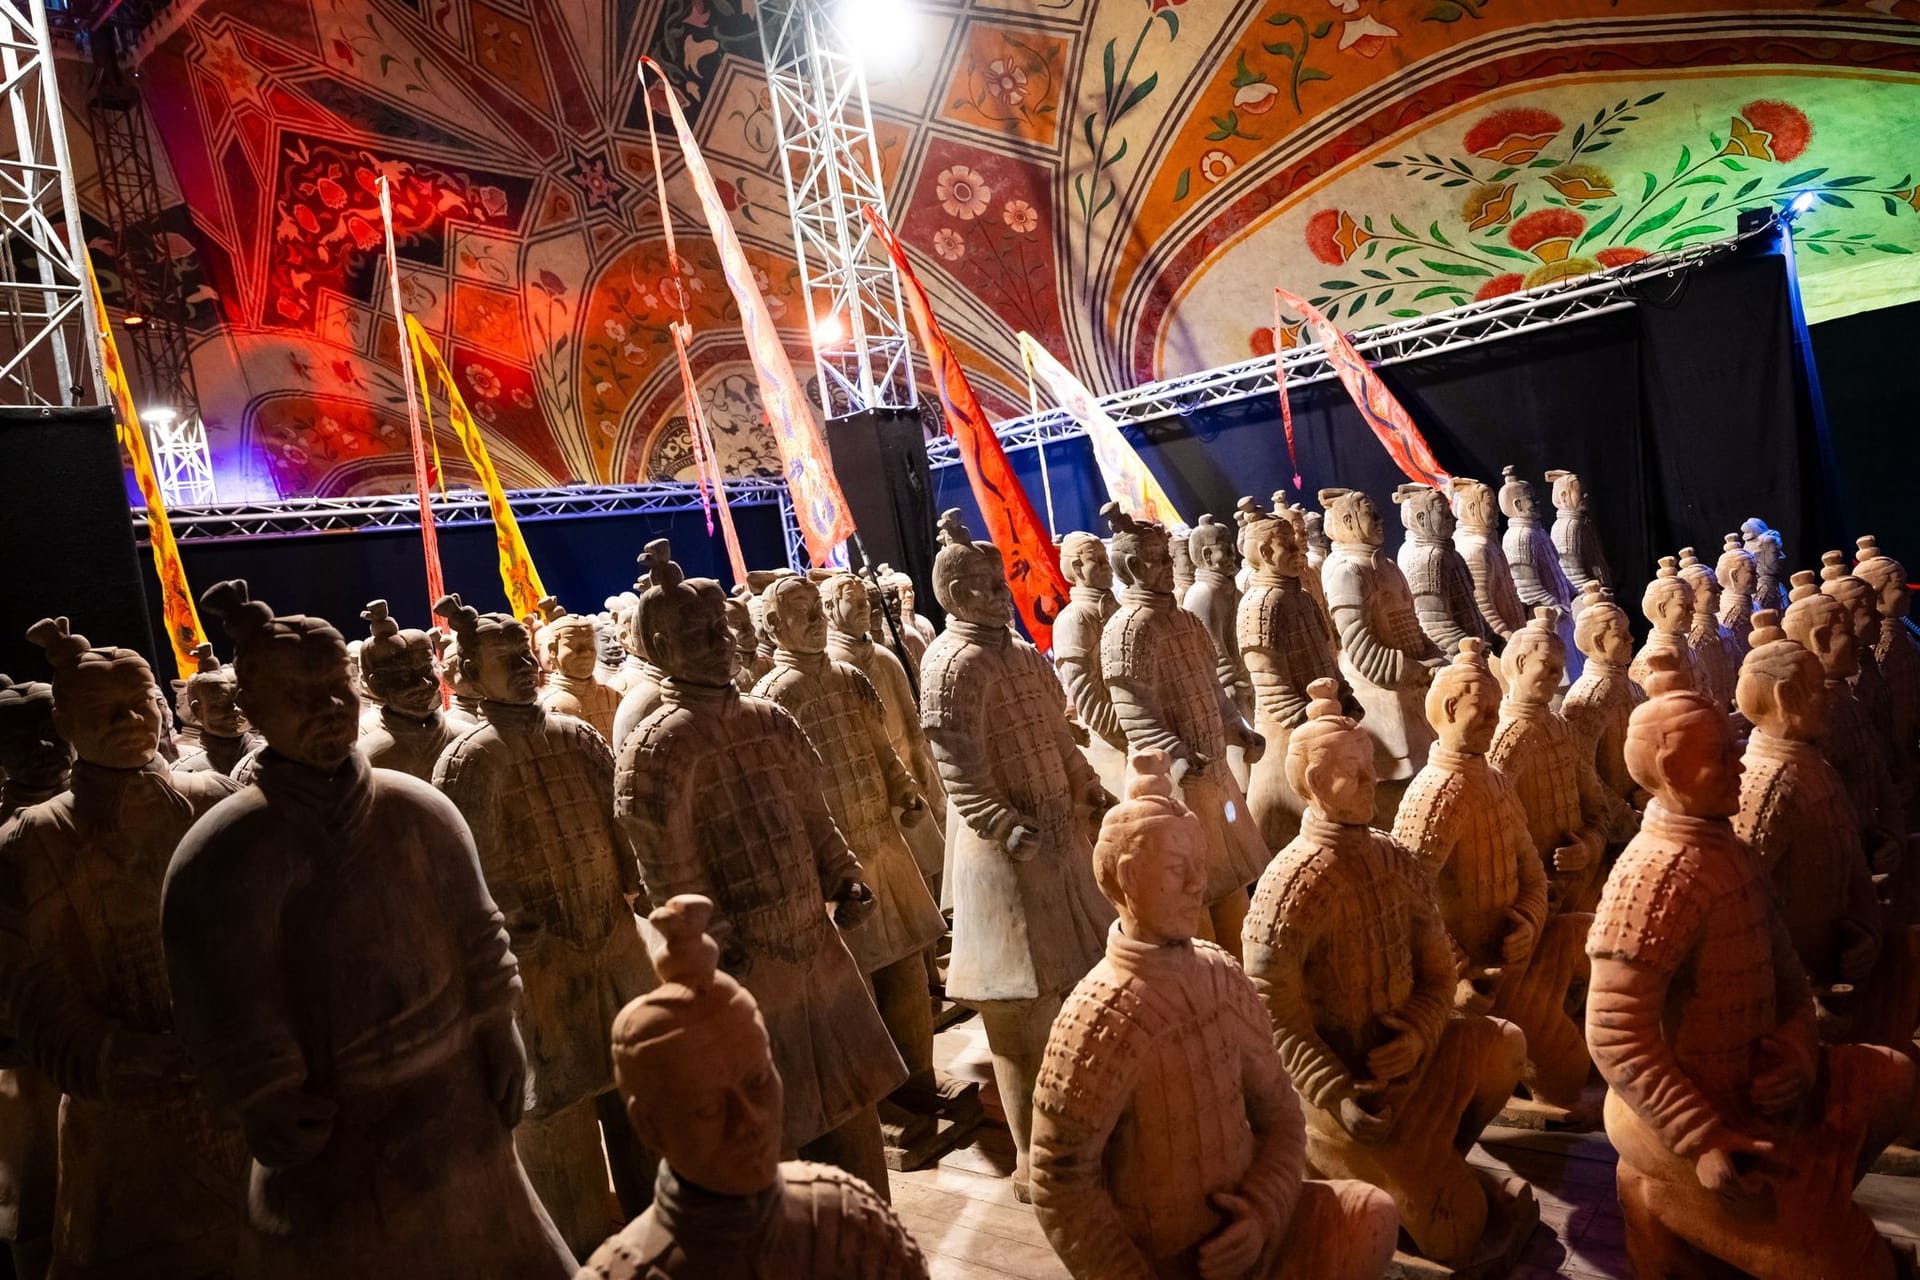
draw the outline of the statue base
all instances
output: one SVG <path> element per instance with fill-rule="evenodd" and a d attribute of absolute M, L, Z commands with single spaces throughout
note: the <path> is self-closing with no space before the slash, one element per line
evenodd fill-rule
<path fill-rule="evenodd" d="M 1539 1222 L 1539 1209 L 1530 1186 L 1523 1179 L 1510 1175 L 1497 1175 L 1476 1168 L 1475 1172 L 1486 1188 L 1489 1201 L 1488 1223 L 1474 1258 L 1456 1265 L 1443 1264 L 1408 1252 L 1405 1247 L 1396 1250 L 1384 1273 L 1385 1280 L 1502 1280 L 1517 1264 Z M 1409 1243 L 1403 1231 L 1401 1245 Z"/>
<path fill-rule="evenodd" d="M 1606 1091 L 1604 1084 L 1596 1080 L 1590 1080 L 1584 1089 L 1579 1107 L 1571 1110 L 1538 1100 L 1517 1095 L 1510 1099 L 1495 1120 L 1495 1124 L 1540 1132 L 1588 1133 L 1602 1129 L 1602 1113 Z"/>
<path fill-rule="evenodd" d="M 1920 1178 L 1920 1149 L 1896 1143 L 1888 1145 L 1869 1169 L 1871 1173 L 1907 1178 Z"/>
<path fill-rule="evenodd" d="M 913 1114 L 884 1099 L 879 1105 L 885 1164 L 891 1172 L 906 1172 L 930 1167 L 952 1151 L 969 1142 L 985 1119 L 985 1113 L 975 1090 L 945 1108 L 939 1117 Z"/>

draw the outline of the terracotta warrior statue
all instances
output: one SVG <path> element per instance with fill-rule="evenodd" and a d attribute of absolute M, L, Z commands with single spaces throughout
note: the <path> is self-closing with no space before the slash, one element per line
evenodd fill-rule
<path fill-rule="evenodd" d="M 1123 793 L 1128 740 L 1116 714 L 1102 668 L 1101 641 L 1105 625 L 1119 607 L 1112 592 L 1113 572 L 1104 542 L 1089 532 L 1066 533 L 1060 542 L 1060 565 L 1070 588 L 1070 600 L 1055 621 L 1053 632 L 1053 662 L 1073 714 L 1089 736 L 1084 752 L 1110 795 Z"/>
<path fill-rule="evenodd" d="M 1756 566 L 1756 579 L 1753 596 L 1755 609 L 1766 608 L 1784 610 L 1789 602 L 1787 598 L 1788 574 L 1781 535 L 1757 516 L 1744 522 L 1741 529 L 1744 547 L 1754 558 Z"/>
<path fill-rule="evenodd" d="M 1820 661 L 1779 629 L 1779 615 L 1768 609 L 1755 616 L 1756 646 L 1743 663 L 1738 682 L 1738 707 L 1751 725 L 1740 783 L 1740 812 L 1734 816 L 1734 832 L 1748 844 L 1773 881 L 1788 934 L 1810 980 L 1824 1036 L 1833 1041 L 1849 1039 L 1858 996 L 1873 971 L 1882 938 L 1881 912 L 1860 839 L 1860 824 L 1844 785 L 1816 744 L 1825 727 L 1828 697 Z"/>
<path fill-rule="evenodd" d="M 38 621 L 27 633 L 51 664 L 54 727 L 76 752 L 68 790 L 16 813 L 0 837 L 0 948 L 6 957 L 0 1022 L 16 1039 L 16 1055 L 65 1095 L 58 1141 L 59 1192 L 52 1251 L 52 1273 L 101 1280 L 191 1280 L 236 1274 L 247 1214 L 246 1151 L 239 1131 L 217 1118 L 176 1030 L 161 937 L 161 887 L 176 846 L 196 819 L 237 787 L 216 771 L 175 774 L 157 757 L 161 712 L 148 662 L 133 650 L 93 646 L 62 618 Z"/>
<path fill-rule="evenodd" d="M 1412 592 L 1415 613 L 1422 631 L 1443 655 L 1452 656 L 1466 637 L 1489 639 L 1489 631 L 1475 604 L 1473 574 L 1453 542 L 1457 522 L 1446 495 L 1428 485 L 1404 484 L 1394 494 L 1407 535 L 1399 550 L 1398 565 Z"/>
<path fill-rule="evenodd" d="M 626 615 L 628 625 L 623 641 L 631 667 L 627 678 L 622 684 L 623 696 L 615 718 L 614 731 L 609 743 L 617 755 L 634 728 L 662 704 L 665 672 L 647 648 L 648 638 L 638 620 L 638 603 Z M 639 559 L 644 576 L 634 584 L 636 594 L 651 589 L 651 575 L 655 567 L 672 562 L 670 545 L 667 539 L 656 539 L 647 543 Z M 771 643 L 763 634 L 760 640 L 767 645 L 769 671 L 771 667 Z"/>
<path fill-rule="evenodd" d="M 1629 666 L 1629 677 L 1644 688 L 1653 667 L 1653 656 L 1662 652 L 1674 653 L 1679 660 L 1673 668 L 1688 679 L 1692 688 L 1705 693 L 1705 677 L 1700 658 L 1693 651 L 1689 638 L 1693 615 L 1694 592 L 1679 576 L 1677 557 L 1660 557 L 1656 575 L 1643 593 L 1642 610 L 1651 628 L 1647 639 Z"/>
<path fill-rule="evenodd" d="M 538 637 L 542 652 L 540 656 L 548 673 L 539 701 L 552 711 L 584 720 L 611 744 L 615 718 L 624 694 L 600 670 L 597 641 L 592 618 L 556 608 L 546 619 Z"/>
<path fill-rule="evenodd" d="M 1271 511 L 1274 517 L 1284 519 L 1293 524 L 1308 571 L 1301 575 L 1302 586 L 1315 601 L 1324 619 L 1330 642 L 1337 651 L 1338 635 L 1327 607 L 1321 571 L 1327 556 L 1331 551 L 1331 543 L 1325 533 L 1322 512 L 1308 512 L 1300 502 L 1288 502 L 1286 490 L 1276 490 L 1272 495 Z"/>
<path fill-rule="evenodd" d="M 839 1165 L 886 1194 L 887 1182 L 877 1104 L 908 1077 L 842 933 L 859 928 L 876 907 L 864 870 L 833 819 L 829 773 L 799 724 L 786 712 L 761 698 L 741 695 L 733 682 L 736 651 L 726 620 L 726 594 L 713 579 L 685 580 L 675 562 L 654 559 L 634 623 L 663 673 L 661 704 L 630 733 L 620 753 L 616 811 L 640 855 L 646 882 L 656 901 L 691 892 L 713 900 L 724 968 L 753 993 L 768 1024 L 773 1056 L 788 1093 L 780 1149 Z"/>
<path fill-rule="evenodd" d="M 1895 738 L 1905 748 L 1907 772 L 1920 768 L 1920 642 L 1907 622 L 1910 603 L 1906 572 L 1904 565 L 1881 552 L 1872 534 L 1857 538 L 1858 560 L 1853 572 L 1872 589 L 1879 624 L 1873 650 L 1887 691 L 1889 711 Z"/>
<path fill-rule="evenodd" d="M 73 750 L 56 726 L 52 686 L 43 682 L 17 683 L 0 674 L 0 830 L 19 811 L 52 799 L 67 788 L 73 757 Z"/>
<path fill-rule="evenodd" d="M 793 716 L 825 766 L 829 810 L 874 895 L 874 909 L 863 924 L 846 932 L 844 940 L 872 990 L 879 1012 L 910 1075 L 892 1099 L 914 1114 L 938 1114 L 946 1105 L 932 1063 L 933 1017 L 924 955 L 946 932 L 945 922 L 908 847 L 902 828 L 928 824 L 920 787 L 893 749 L 886 732 L 885 711 L 873 686 L 857 669 L 828 655 L 828 622 L 818 589 L 810 579 L 794 575 L 768 586 L 763 611 L 775 642 L 775 666 L 753 692 Z"/>
<path fill-rule="evenodd" d="M 1112 799 L 1075 745 L 1059 682 L 1042 655 L 1009 630 L 1012 602 L 1001 554 L 990 543 L 975 543 L 956 509 L 942 514 L 933 585 L 948 624 L 927 650 L 922 676 L 923 722 L 949 796 L 948 867 L 943 889 L 952 907 L 952 947 L 945 986 L 949 998 L 979 1011 L 993 1058 L 994 1077 L 1016 1148 L 1015 1194 L 1026 1199 L 1032 1093 L 1050 1028 L 1066 994 L 1097 960 L 1112 913 L 1092 877 L 1091 834 Z M 1209 659 L 1205 684 L 1214 690 Z"/>
<path fill-rule="evenodd" d="M 1885 759 L 1883 742 L 1851 681 L 1859 671 L 1857 643 L 1851 617 L 1844 603 L 1820 590 L 1811 571 L 1799 571 L 1793 576 L 1793 599 L 1780 623 L 1786 635 L 1813 654 L 1823 667 L 1827 692 L 1825 730 L 1816 740 L 1822 754 L 1838 773 L 1852 800 L 1870 870 L 1877 874 L 1898 875 L 1902 870 L 1908 835 L 1898 789 Z"/>
<path fill-rule="evenodd" d="M 643 654 L 635 652 L 632 646 L 642 642 L 634 636 L 633 628 L 638 596 L 634 590 L 628 590 L 609 598 L 609 612 L 620 652 L 620 660 L 616 670 L 610 674 L 610 681 L 624 696 L 642 676 L 648 674 L 649 665 Z M 643 591 L 644 583 L 636 584 Z"/>
<path fill-rule="evenodd" d="M 1627 674 L 1634 646 L 1628 617 L 1605 590 L 1589 582 L 1575 627 L 1575 642 L 1586 658 L 1581 677 L 1573 683 L 1562 700 L 1561 713 L 1577 741 L 1590 747 L 1593 769 L 1608 798 L 1606 807 L 1611 816 L 1606 833 L 1608 843 L 1623 843 L 1638 829 L 1637 811 L 1644 806 L 1646 796 L 1625 769 L 1624 752 L 1627 726 L 1632 710 L 1646 699 L 1642 689 Z"/>
<path fill-rule="evenodd" d="M 1518 476 L 1514 467 L 1505 467 L 1498 502 L 1509 523 L 1502 544 L 1513 574 L 1516 590 L 1522 603 L 1537 617 L 1540 607 L 1556 608 L 1557 625 L 1568 659 L 1567 679 L 1577 678 L 1581 664 L 1572 636 L 1574 588 L 1561 566 L 1559 556 L 1548 530 L 1542 525 L 1537 500 L 1531 484 Z"/>
<path fill-rule="evenodd" d="M 828 623 L 827 653 L 835 660 L 853 665 L 873 684 L 882 704 L 889 744 L 912 776 L 924 800 L 925 820 L 903 824 L 903 833 L 923 878 L 937 892 L 945 863 L 946 797 L 920 717 L 916 691 L 900 658 L 866 631 L 871 614 L 868 582 L 852 573 L 835 573 L 818 584 Z"/>
<path fill-rule="evenodd" d="M 189 831 L 174 857 L 159 915 L 178 1029 L 218 1103 L 238 1114 L 252 1157 L 250 1274 L 302 1280 L 336 1276 L 568 1275 L 573 1261 L 513 1154 L 511 1131 L 521 1118 L 528 1064 L 513 1013 L 521 984 L 502 918 L 483 883 L 467 824 L 445 798 L 414 776 L 372 768 L 356 746 L 357 714 L 342 635 L 321 618 L 276 615 L 239 581 L 216 584 L 201 601 L 234 641 L 240 698 L 268 744 L 254 785 L 218 805 Z"/>
<path fill-rule="evenodd" d="M 1362 1179 L 1390 1193 L 1415 1249 L 1429 1259 L 1451 1266 L 1474 1256 L 1488 1221 L 1490 1187 L 1464 1157 L 1521 1079 L 1526 1039 L 1513 1024 L 1454 1009 L 1458 969 L 1427 871 L 1409 850 L 1368 824 L 1376 811 L 1373 739 L 1335 701 L 1335 684 L 1317 680 L 1309 720 L 1294 733 L 1288 751 L 1289 780 L 1309 804 L 1300 835 L 1276 856 L 1260 883 L 1244 937 L 1248 971 L 1266 1006 L 1282 1058 L 1305 1106 L 1308 1164 L 1321 1175 Z"/>
<path fill-rule="evenodd" d="M 60 1090 L 22 1058 L 13 1029 L 0 1024 L 0 1237 L 9 1244 L 16 1276 L 24 1280 L 43 1280 L 50 1262 L 55 1218 Z M 52 686 L 42 682 L 16 683 L 0 674 L 0 841 L 4 841 L 12 816 L 27 808 L 52 799 L 67 788 L 73 751 L 55 726 Z"/>
<path fill-rule="evenodd" d="M 1368 495 L 1354 490 L 1328 489 L 1319 494 L 1333 539 L 1333 552 L 1321 570 L 1328 603 L 1340 640 L 1339 668 L 1364 714 L 1363 725 L 1376 744 L 1375 766 L 1378 825 L 1388 826 L 1410 778 L 1423 766 L 1433 737 L 1422 707 L 1432 671 L 1446 664 L 1447 659 L 1419 627 L 1410 586 L 1398 566 L 1381 550 L 1384 534 L 1380 514 Z"/>
<path fill-rule="evenodd" d="M 1050 1037 L 1034 1104 L 1033 1195 L 1042 1228 L 1075 1280 L 1210 1276 L 1374 1280 L 1393 1251 L 1398 1219 L 1390 1197 L 1362 1181 L 1308 1181 L 1301 1105 L 1275 1050 L 1266 1014 L 1251 983 L 1225 949 L 1192 936 L 1206 880 L 1206 835 L 1197 819 L 1177 800 L 1165 752 L 1138 754 L 1129 798 L 1108 812 L 1094 854 L 1095 875 L 1120 916 L 1108 935 L 1106 955 L 1076 987 Z"/>
<path fill-rule="evenodd" d="M 927 1280 L 925 1260 L 882 1196 L 856 1176 L 826 1165 L 784 1160 L 783 1083 L 766 1025 L 752 993 L 720 967 L 721 947 L 706 933 L 715 904 L 698 895 L 682 895 L 659 907 L 650 919 L 660 940 L 652 950 L 661 986 L 624 1008 L 613 1026 L 613 1069 L 628 1119 L 642 1142 L 663 1156 L 650 1208 L 593 1252 L 576 1280 L 756 1280 L 776 1276 L 807 1280 Z"/>
<path fill-rule="evenodd" d="M 1751 646 L 1753 598 L 1757 580 L 1757 568 L 1753 555 L 1742 545 L 1738 534 L 1729 533 L 1724 536 L 1723 549 L 1714 570 L 1721 592 L 1719 623 L 1731 641 L 1738 657 L 1743 658 Z"/>
<path fill-rule="evenodd" d="M 1585 979 L 1584 939 L 1590 915 L 1565 912 L 1548 915 L 1548 881 L 1520 799 L 1508 777 L 1489 766 L 1486 753 L 1502 720 L 1502 695 L 1491 672 L 1483 640 L 1469 637 L 1451 666 L 1437 675 L 1427 697 L 1427 712 L 1439 738 L 1401 804 L 1392 835 L 1427 867 L 1458 969 L 1455 1006 L 1472 1013 L 1488 1013 L 1516 1024 L 1525 1035 L 1527 1054 L 1522 1081 L 1534 1099 L 1572 1112 L 1579 1108 L 1591 1065 L 1580 1027 L 1567 1014 L 1569 987 Z"/>
<path fill-rule="evenodd" d="M 1657 656 L 1647 703 L 1633 713 L 1626 758 L 1634 776 L 1652 795 L 1641 831 L 1626 848 L 1607 883 L 1587 945 L 1593 968 L 1586 1017 L 1590 1050 L 1608 1086 L 1606 1131 L 1618 1153 L 1617 1178 L 1630 1258 L 1638 1276 L 1720 1275 L 1713 1261 L 1746 1275 L 1772 1277 L 1893 1277 L 1896 1262 L 1866 1213 L 1851 1203 L 1851 1188 L 1908 1114 L 1914 1083 L 1913 1065 L 1890 1049 L 1857 1045 L 1819 1046 L 1810 989 L 1764 867 L 1728 821 L 1741 810 L 1739 744 L 1726 710 L 1689 688 L 1677 653 Z"/>
<path fill-rule="evenodd" d="M 1910 743 L 1902 739 L 1896 723 L 1894 699 L 1881 670 L 1877 650 L 1883 630 L 1877 591 L 1864 579 L 1849 572 L 1842 552 L 1831 551 L 1824 553 L 1820 590 L 1844 605 L 1853 630 L 1858 669 L 1852 681 L 1856 698 L 1865 707 L 1882 747 L 1882 755 L 1903 807 L 1898 815 L 1905 829 L 1911 829 L 1907 809 L 1915 790 L 1914 756 Z"/>
<path fill-rule="evenodd" d="M 462 661 L 457 635 L 439 623 L 428 635 L 453 703 L 449 715 L 455 714 L 469 725 L 479 723 L 481 700 L 466 672 L 466 664 Z M 363 732 L 369 723 L 363 718 Z"/>
<path fill-rule="evenodd" d="M 1698 660 L 1704 686 L 1701 690 L 1718 705 L 1732 705 L 1741 655 L 1719 621 L 1720 589 L 1712 568 L 1699 559 L 1693 547 L 1682 548 L 1679 558 L 1679 576 L 1691 591 L 1692 614 L 1687 641 Z"/>
<path fill-rule="evenodd" d="M 883 563 L 877 567 L 876 574 L 899 609 L 899 619 L 904 629 L 913 631 L 921 637 L 920 652 L 937 637 L 937 632 L 930 620 L 918 614 L 916 610 L 916 589 L 911 576 Z"/>
<path fill-rule="evenodd" d="M 1240 592 L 1234 580 L 1240 564 L 1233 530 L 1204 513 L 1188 535 L 1189 554 L 1194 566 L 1194 581 L 1181 597 L 1181 605 L 1201 619 L 1215 646 L 1218 680 L 1244 718 L 1250 718 L 1253 713 L 1251 685 L 1237 642 L 1236 621 Z"/>
<path fill-rule="evenodd" d="M 1196 581 L 1196 569 L 1190 550 L 1187 531 L 1180 531 L 1180 535 L 1171 537 L 1169 548 L 1170 560 L 1170 572 L 1173 584 L 1171 590 L 1178 601 Z"/>
<path fill-rule="evenodd" d="M 199 669 L 188 677 L 184 700 L 197 732 L 198 749 L 184 751 L 174 769 L 181 772 L 213 771 L 232 777 L 240 761 L 261 745 L 260 737 L 249 728 L 246 718 L 237 705 L 235 675 L 215 655 L 210 643 L 202 643 L 193 651 Z"/>
<path fill-rule="evenodd" d="M 1493 490 L 1482 481 L 1456 476 L 1451 481 L 1452 505 L 1458 523 L 1453 536 L 1455 546 L 1467 564 L 1473 580 L 1476 606 L 1487 628 L 1499 646 L 1526 623 L 1528 615 L 1515 586 L 1513 573 L 1502 545 L 1496 499 Z"/>
<path fill-rule="evenodd" d="M 1216 677 L 1215 648 L 1204 622 L 1174 603 L 1168 531 L 1156 522 L 1135 520 L 1113 502 L 1101 510 L 1114 533 L 1112 554 L 1115 572 L 1124 586 L 1117 609 L 1102 631 L 1101 664 L 1117 716 L 1133 753 L 1163 749 L 1186 766 L 1180 781 L 1184 801 L 1207 832 L 1208 868 L 1207 901 L 1210 928 L 1201 931 L 1236 954 L 1251 885 L 1264 866 L 1269 852 L 1227 763 L 1227 746 L 1241 746 L 1251 766 L 1259 764 L 1265 741 L 1247 723 Z"/>
<path fill-rule="evenodd" d="M 374 600 L 362 612 L 371 633 L 360 649 L 360 662 L 364 680 L 381 702 L 375 727 L 363 729 L 359 746 L 371 766 L 400 771 L 429 782 L 439 756 L 451 742 L 476 722 L 458 710 L 442 711 L 441 684 L 429 632 L 400 628 L 389 612 L 386 600 Z"/>
<path fill-rule="evenodd" d="M 1621 821 L 1611 810 L 1620 802 L 1602 790 L 1585 740 L 1576 735 L 1564 716 L 1551 703 L 1560 686 L 1564 652 L 1556 625 L 1543 607 L 1536 619 L 1512 638 L 1506 656 L 1508 688 L 1487 760 L 1509 780 L 1527 818 L 1527 831 L 1550 880 L 1550 903 L 1554 911 L 1590 911 L 1604 871 L 1603 858 L 1608 835 Z"/>
<path fill-rule="evenodd" d="M 1308 565 L 1315 575 L 1319 576 L 1326 559 L 1331 555 L 1332 547 L 1331 540 L 1325 531 L 1322 513 L 1301 508 Z"/>
<path fill-rule="evenodd" d="M 1544 475 L 1551 486 L 1551 500 L 1556 512 L 1550 535 L 1560 565 L 1566 577 L 1578 592 L 1594 581 L 1604 588 L 1612 587 L 1612 574 L 1600 543 L 1598 531 L 1592 519 L 1588 497 L 1580 477 L 1571 471 L 1551 470 Z"/>
<path fill-rule="evenodd" d="M 754 610 L 747 599 L 737 595 L 729 597 L 727 604 L 727 623 L 734 640 L 737 662 L 734 682 L 742 693 L 750 693 L 755 684 L 771 669 L 771 659 L 762 665 L 759 660 L 759 636 L 754 616 Z M 865 621 L 863 616 L 861 635 L 865 634 Z"/>
<path fill-rule="evenodd" d="M 633 851 L 614 819 L 613 761 L 604 740 L 584 722 L 538 704 L 536 663 L 524 625 L 506 614 L 480 614 L 451 594 L 434 605 L 457 635 L 464 675 L 480 697 L 481 721 L 442 752 L 431 779 L 471 827 L 486 885 L 504 913 L 526 987 L 518 1015 L 529 1055 L 528 1114 L 514 1138 L 533 1185 L 576 1256 L 588 1252 L 619 1218 L 609 1194 L 603 1139 L 622 1198 L 633 1204 L 643 1197 L 647 1172 L 613 1101 L 607 1034 L 615 1013 L 654 982 L 631 904 L 643 894 Z"/>
<path fill-rule="evenodd" d="M 1247 556 L 1254 572 L 1241 601 L 1237 624 L 1239 642 L 1255 689 L 1256 728 L 1268 745 L 1251 772 L 1247 803 L 1268 849 L 1279 849 L 1297 834 L 1305 803 L 1286 780 L 1287 743 L 1293 730 L 1305 721 L 1309 700 L 1306 690 L 1316 679 L 1339 678 L 1338 658 L 1323 611 L 1306 589 L 1311 580 L 1298 527 L 1284 517 L 1260 511 L 1250 498 L 1242 498 Z"/>

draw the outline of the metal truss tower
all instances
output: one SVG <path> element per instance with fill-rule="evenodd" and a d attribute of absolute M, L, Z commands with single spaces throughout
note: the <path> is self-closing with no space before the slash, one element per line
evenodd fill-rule
<path fill-rule="evenodd" d="M 835 22 L 835 0 L 760 0 L 758 18 L 804 295 L 819 375 L 822 409 L 830 420 L 870 410 L 911 410 L 917 403 L 901 287 L 885 249 L 876 242 L 860 211 L 866 206 L 887 217 L 881 172 L 862 68 Z"/>
<path fill-rule="evenodd" d="M 90 332 L 83 240 L 50 39 L 45 0 L 0 0 L 0 98 L 5 98 L 6 122 L 0 125 L 0 407 L 68 406 L 101 398 Z"/>
<path fill-rule="evenodd" d="M 172 237 L 164 222 L 152 138 L 136 75 L 122 62 L 121 49 L 135 29 L 139 6 L 107 6 L 88 36 L 96 71 L 86 115 L 95 153 L 105 219 L 113 235 L 124 311 L 122 327 L 132 354 L 132 380 L 152 446 L 159 486 L 170 504 L 206 505 L 215 501 L 211 461 L 193 373 L 184 288 L 170 248 Z"/>

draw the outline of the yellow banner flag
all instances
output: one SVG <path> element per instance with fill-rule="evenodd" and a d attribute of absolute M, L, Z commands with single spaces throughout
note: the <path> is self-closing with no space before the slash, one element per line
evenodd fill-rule
<path fill-rule="evenodd" d="M 199 669 L 192 651 L 206 639 L 183 567 L 123 363 L 120 358 L 89 255 L 87 272 L 103 376 L 116 417 L 118 439 L 131 461 L 135 480 L 146 505 L 149 541 L 161 590 L 164 618 L 178 676 L 184 680 Z"/>
<path fill-rule="evenodd" d="M 446 395 L 449 420 L 487 496 L 495 529 L 501 579 L 513 616 L 523 618 L 538 611 L 537 602 L 547 594 L 536 570 L 475 421 L 453 379 L 452 372 L 429 335 L 412 315 L 406 317 L 407 336 L 420 386 L 420 394 L 428 437 L 432 436 L 431 405 L 428 377 L 429 367 L 438 377 Z"/>

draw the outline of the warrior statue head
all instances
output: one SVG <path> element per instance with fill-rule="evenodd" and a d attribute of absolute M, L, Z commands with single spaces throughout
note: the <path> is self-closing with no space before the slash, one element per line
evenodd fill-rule
<path fill-rule="evenodd" d="M 233 642 L 240 705 L 275 754 L 327 772 L 338 768 L 351 755 L 358 738 L 360 705 L 348 672 L 345 639 L 326 619 L 305 615 L 276 615 L 267 604 L 251 597 L 247 581 L 235 579 L 214 584 L 201 597 L 199 609 L 217 619 Z"/>
<path fill-rule="evenodd" d="M 432 639 L 427 632 L 401 628 L 390 614 L 387 600 L 371 600 L 360 615 L 368 623 L 369 636 L 360 648 L 361 675 L 373 696 L 398 714 L 425 721 L 441 704 L 441 688 Z"/>

